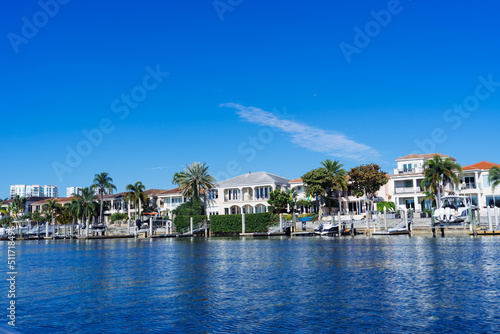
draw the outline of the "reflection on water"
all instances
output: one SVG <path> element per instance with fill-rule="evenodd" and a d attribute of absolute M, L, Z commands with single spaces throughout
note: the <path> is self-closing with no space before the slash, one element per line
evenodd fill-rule
<path fill-rule="evenodd" d="M 20 243 L 16 246 L 18 266 L 18 330 L 24 333 L 115 333 L 258 332 L 299 332 L 303 333 L 360 332 L 478 332 L 489 333 L 497 331 L 500 319 L 499 270 L 500 238 L 472 238 L 465 237 L 435 238 L 401 236 L 397 237 L 349 238 L 231 238 L 140 240 L 37 241 Z M 6 259 L 6 246 L 1 249 Z"/>

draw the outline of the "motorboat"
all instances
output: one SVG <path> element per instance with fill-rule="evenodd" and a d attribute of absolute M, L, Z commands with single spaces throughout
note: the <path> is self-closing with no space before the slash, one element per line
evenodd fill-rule
<path fill-rule="evenodd" d="M 470 198 L 463 196 L 445 196 L 441 198 L 440 208 L 435 210 L 433 216 L 436 224 L 457 224 L 469 222 L 470 211 L 478 208 L 473 206 Z"/>
<path fill-rule="evenodd" d="M 316 234 L 321 235 L 329 235 L 338 233 L 339 227 L 338 225 L 334 225 L 333 223 L 329 223 L 325 224 L 321 224 L 316 228 L 314 230 Z"/>

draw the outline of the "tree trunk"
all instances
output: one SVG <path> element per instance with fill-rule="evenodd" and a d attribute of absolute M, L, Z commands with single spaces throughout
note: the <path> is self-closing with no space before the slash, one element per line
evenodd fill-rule
<path fill-rule="evenodd" d="M 103 193 L 104 193 L 102 189 L 100 189 L 100 219 L 100 223 L 103 224 L 104 224 L 104 220 L 103 207 Z"/>
<path fill-rule="evenodd" d="M 436 187 L 437 191 L 437 207 L 438 209 L 441 208 L 441 195 L 440 186 L 438 186 Z"/>
<path fill-rule="evenodd" d="M 139 204 L 138 209 L 139 215 L 139 219 L 141 219 L 141 205 L 142 207 L 141 203 L 142 205 L 141 200 L 139 197 Z"/>

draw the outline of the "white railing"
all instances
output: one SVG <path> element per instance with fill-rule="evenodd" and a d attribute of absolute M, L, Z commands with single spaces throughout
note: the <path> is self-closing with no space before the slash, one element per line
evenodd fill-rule
<path fill-rule="evenodd" d="M 415 192 L 415 188 L 413 187 L 397 187 L 395 188 L 395 192 L 396 194 L 409 193 L 413 193 Z"/>

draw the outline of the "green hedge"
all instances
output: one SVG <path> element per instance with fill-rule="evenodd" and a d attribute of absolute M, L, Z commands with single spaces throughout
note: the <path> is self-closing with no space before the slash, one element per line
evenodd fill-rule
<path fill-rule="evenodd" d="M 189 216 L 177 215 L 179 216 L 175 216 L 173 223 L 174 223 L 177 232 L 181 232 L 184 229 L 188 229 L 190 226 L 190 218 L 193 217 L 193 228 L 196 228 L 202 220 L 206 220 L 207 216 L 203 215 Z"/>
<path fill-rule="evenodd" d="M 237 214 L 235 215 L 215 215 L 210 217 L 210 228 L 211 232 L 215 233 L 234 232 L 242 232 L 242 214 Z M 269 227 L 275 220 L 275 215 L 269 212 L 264 213 L 248 214 L 245 215 L 245 232 L 267 232 Z"/>

